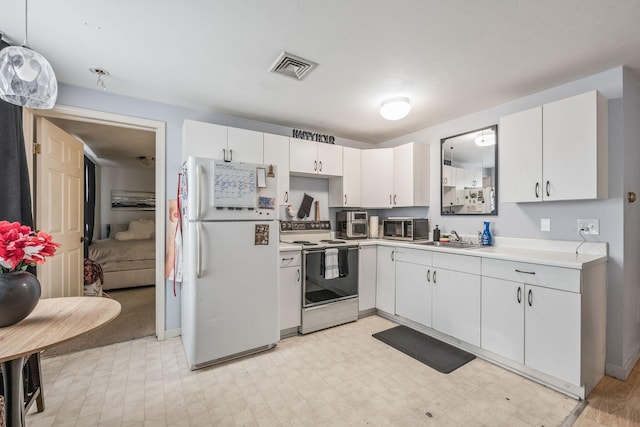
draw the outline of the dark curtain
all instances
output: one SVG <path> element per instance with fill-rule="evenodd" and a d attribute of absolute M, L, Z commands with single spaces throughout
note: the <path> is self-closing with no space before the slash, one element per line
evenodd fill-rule
<path fill-rule="evenodd" d="M 88 246 L 91 244 L 94 233 L 95 201 L 95 164 L 86 156 L 84 156 L 85 174 L 84 220 L 85 224 L 84 231 L 85 238 L 84 243 L 84 258 L 89 258 L 88 253 Z"/>
<path fill-rule="evenodd" d="M 22 113 L 23 108 L 0 100 L 0 220 L 15 221 L 33 228 L 33 222 L 30 189 L 30 184 L 24 143 Z M 0 49 L 8 46 L 4 41 L 0 40 Z"/>

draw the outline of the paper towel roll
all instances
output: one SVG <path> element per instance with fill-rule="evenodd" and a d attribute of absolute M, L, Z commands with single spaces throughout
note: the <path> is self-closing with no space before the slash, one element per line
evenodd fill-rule
<path fill-rule="evenodd" d="M 379 217 L 377 216 L 370 216 L 369 219 L 369 237 L 372 238 L 378 238 L 379 230 L 378 232 L 379 226 Z"/>

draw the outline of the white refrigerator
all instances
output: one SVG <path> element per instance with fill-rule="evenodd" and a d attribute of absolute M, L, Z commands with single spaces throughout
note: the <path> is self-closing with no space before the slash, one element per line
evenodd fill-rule
<path fill-rule="evenodd" d="M 181 300 L 181 333 L 188 364 L 192 370 L 275 347 L 280 337 L 278 271 L 277 177 L 274 166 L 232 162 L 189 157 L 182 169 L 181 192 L 184 260 Z"/>

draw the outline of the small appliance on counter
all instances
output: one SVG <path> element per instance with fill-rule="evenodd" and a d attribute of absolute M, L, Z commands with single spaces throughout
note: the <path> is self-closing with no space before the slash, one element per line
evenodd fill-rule
<path fill-rule="evenodd" d="M 383 237 L 387 239 L 412 241 L 419 240 L 427 240 L 429 235 L 428 219 L 424 218 L 407 218 L 391 217 L 383 220 Z"/>
<path fill-rule="evenodd" d="M 336 234 L 338 238 L 349 239 L 366 239 L 368 236 L 368 213 L 365 211 L 356 211 L 352 210 L 350 211 L 341 211 L 336 213 L 336 225 L 337 229 Z"/>

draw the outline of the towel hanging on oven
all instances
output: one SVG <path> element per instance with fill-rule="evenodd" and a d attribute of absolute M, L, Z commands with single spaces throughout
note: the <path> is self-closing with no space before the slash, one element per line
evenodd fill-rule
<path fill-rule="evenodd" d="M 325 257 L 325 261 L 324 278 L 328 280 L 329 279 L 333 279 L 339 277 L 338 252 L 339 252 L 337 248 L 327 248 L 324 253 Z"/>

